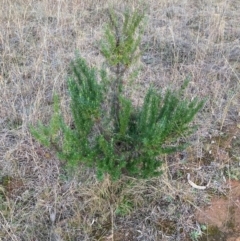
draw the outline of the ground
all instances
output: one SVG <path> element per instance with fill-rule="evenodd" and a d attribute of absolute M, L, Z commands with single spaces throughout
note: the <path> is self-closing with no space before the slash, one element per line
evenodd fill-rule
<path fill-rule="evenodd" d="M 240 8 L 238 0 L 219 0 L 207 1 L 203 0 L 145 1 L 65 0 L 2 0 L 0 6 L 0 199 L 0 240 L 25 240 L 34 241 L 59 240 L 144 241 L 224 240 L 231 241 L 238 241 L 240 237 L 239 203 L 240 157 Z M 179 88 L 187 77 L 190 81 L 186 94 L 188 98 L 206 98 L 206 104 L 193 122 L 199 127 L 189 140 L 191 144 L 185 151 L 162 157 L 164 162 L 162 176 L 146 180 L 124 177 L 116 183 L 107 178 L 100 183 L 96 178 L 95 171 L 82 166 L 75 172 L 69 173 L 65 171 L 63 163 L 56 157 L 54 151 L 41 146 L 29 133 L 29 124 L 35 125 L 40 120 L 47 124 L 52 112 L 52 98 L 54 91 L 61 96 L 61 106 L 66 122 L 71 122 L 66 82 L 69 71 L 69 65 L 77 49 L 91 66 L 101 67 L 103 59 L 98 48 L 98 42 L 101 38 L 104 25 L 108 18 L 106 13 L 110 3 L 121 16 L 124 8 L 146 8 L 146 26 L 140 49 L 142 53 L 139 63 L 140 72 L 127 92 L 135 105 L 140 105 L 147 88 L 151 85 L 162 90 Z M 202 190 L 193 188 L 187 181 L 188 172 L 194 184 L 202 186 L 209 184 L 207 188 Z"/>

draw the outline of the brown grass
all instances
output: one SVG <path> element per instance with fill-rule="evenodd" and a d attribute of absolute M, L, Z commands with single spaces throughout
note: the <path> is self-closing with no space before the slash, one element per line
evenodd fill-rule
<path fill-rule="evenodd" d="M 140 74 L 132 88 L 132 97 L 136 104 L 142 101 L 146 88 L 151 84 L 160 89 L 178 88 L 186 77 L 190 77 L 190 85 L 187 91 L 187 97 L 208 98 L 205 108 L 194 121 L 199 125 L 198 132 L 191 137 L 191 147 L 184 152 L 165 158 L 164 173 L 161 177 L 143 181 L 126 178 L 114 183 L 107 178 L 102 182 L 97 181 L 93 170 L 82 167 L 75 173 L 70 174 L 65 172 L 60 162 L 51 151 L 39 145 L 29 133 L 29 124 L 35 124 L 39 120 L 47 122 L 52 114 L 52 96 L 55 91 L 63 97 L 61 104 L 65 119 L 70 122 L 66 84 L 69 63 L 73 59 L 76 49 L 91 65 L 100 67 L 103 60 L 96 45 L 101 37 L 103 26 L 107 20 L 108 1 L 99 0 L 41 0 L 1 0 L 0 9 L 0 188 L 0 240 L 27 240 L 31 241 L 62 240 L 105 240 L 145 240 L 188 240 L 190 234 L 199 229 L 194 216 L 195 209 L 207 204 L 213 195 L 222 195 L 227 192 L 227 184 L 223 181 L 231 176 L 231 168 L 236 170 L 239 162 L 239 132 L 232 133 L 229 129 L 240 124 L 240 6 L 238 1 L 217 0 L 209 1 L 185 0 L 165 1 L 147 0 L 147 25 L 141 46 L 142 53 Z M 217 142 L 217 150 L 225 151 L 229 154 L 221 159 L 216 155 L 211 155 L 211 139 L 229 134 L 237 141 L 224 148 Z M 143 1 L 119 1 L 113 0 L 109 3 L 120 12 L 127 6 L 132 9 L 143 5 Z M 212 178 L 210 189 L 203 191 L 192 189 L 186 181 L 186 173 L 190 171 L 194 181 L 200 185 L 206 184 Z"/>

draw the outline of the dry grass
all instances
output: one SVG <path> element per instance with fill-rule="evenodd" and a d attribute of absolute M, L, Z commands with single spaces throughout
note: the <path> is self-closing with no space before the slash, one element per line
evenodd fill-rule
<path fill-rule="evenodd" d="M 192 138 L 192 146 L 184 152 L 165 158 L 164 175 L 159 178 L 143 181 L 126 178 L 113 184 L 108 178 L 102 182 L 97 182 L 94 171 L 81 167 L 76 173 L 68 174 L 51 151 L 41 146 L 33 140 L 29 132 L 28 126 L 40 120 L 48 122 L 52 111 L 52 92 L 58 92 L 62 98 L 61 104 L 66 120 L 70 122 L 66 84 L 69 63 L 78 49 L 91 65 L 100 67 L 103 60 L 97 47 L 97 41 L 101 39 L 102 28 L 107 19 L 107 1 L 99 0 L 86 1 L 82 0 L 1 0 L 0 9 L 0 182 L 0 240 L 27 240 L 31 241 L 62 240 L 116 240 L 144 240 L 188 240 L 190 233 L 198 230 L 193 211 L 202 204 L 207 204 L 213 194 L 224 194 L 227 189 L 224 179 L 226 172 L 231 167 L 235 170 L 239 161 L 239 132 L 233 133 L 238 141 L 233 146 L 228 158 L 221 158 L 217 155 L 207 156 L 211 148 L 210 143 L 213 137 L 224 133 L 228 135 L 229 126 L 236 126 L 240 121 L 240 6 L 238 1 L 216 0 L 211 1 L 183 0 L 164 1 L 150 0 L 147 5 L 147 26 L 142 43 L 141 71 L 132 90 L 132 96 L 137 105 L 141 101 L 146 87 L 153 83 L 157 88 L 178 88 L 188 76 L 191 80 L 187 93 L 188 97 L 209 97 L 206 106 L 194 121 L 200 126 L 197 132 Z M 206 184 L 212 178 L 210 191 L 193 190 L 186 181 L 186 172 L 191 172 L 195 182 Z M 120 12 L 125 5 L 133 9 L 140 5 L 139 1 L 121 1 L 111 0 L 111 4 Z M 218 150 L 226 151 L 228 147 L 222 148 L 220 141 L 217 145 Z M 201 170 L 196 169 L 201 166 Z"/>

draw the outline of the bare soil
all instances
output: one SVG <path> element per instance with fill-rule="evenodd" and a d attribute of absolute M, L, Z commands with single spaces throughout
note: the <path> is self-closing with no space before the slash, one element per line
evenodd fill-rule
<path fill-rule="evenodd" d="M 227 196 L 219 197 L 213 197 L 209 206 L 203 209 L 197 210 L 196 214 L 196 220 L 200 223 L 204 223 L 208 225 L 206 234 L 207 238 L 201 238 L 201 240 L 228 240 L 226 241 L 233 240 L 238 240 L 240 237 L 240 214 L 239 216 L 240 210 L 240 182 L 231 180 L 228 183 L 230 189 Z"/>

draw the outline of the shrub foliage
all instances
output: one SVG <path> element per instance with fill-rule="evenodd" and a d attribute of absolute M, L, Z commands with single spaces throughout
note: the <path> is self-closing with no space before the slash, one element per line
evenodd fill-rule
<path fill-rule="evenodd" d="M 98 177 L 102 178 L 107 172 L 116 181 L 122 174 L 139 178 L 147 178 L 161 174 L 162 155 L 182 150 L 187 144 L 178 140 L 189 135 L 194 131 L 194 126 L 190 125 L 193 119 L 205 103 L 196 98 L 191 101 L 184 98 L 184 91 L 187 81 L 179 91 L 168 90 L 164 95 L 153 87 L 149 88 L 144 99 L 143 105 L 139 107 L 134 107 L 130 99 L 124 95 L 123 80 L 128 73 L 129 67 L 136 62 L 140 54 L 139 47 L 143 30 L 142 23 L 145 15 L 139 11 L 132 12 L 126 11 L 122 20 L 114 11 L 109 10 L 109 24 L 105 28 L 104 37 L 100 44 L 100 50 L 106 61 L 109 71 L 102 69 L 98 71 L 88 65 L 84 59 L 79 56 L 71 63 L 72 74 L 68 81 L 68 87 L 70 98 L 70 105 L 74 126 L 70 126 L 65 123 L 61 113 L 59 96 L 55 95 L 54 100 L 54 112 L 49 124 L 45 125 L 39 123 L 37 127 L 31 127 L 31 133 L 41 144 L 55 149 L 60 159 L 66 160 L 69 166 L 77 167 L 80 162 L 96 169 Z"/>

